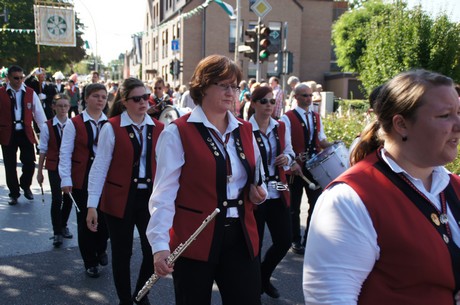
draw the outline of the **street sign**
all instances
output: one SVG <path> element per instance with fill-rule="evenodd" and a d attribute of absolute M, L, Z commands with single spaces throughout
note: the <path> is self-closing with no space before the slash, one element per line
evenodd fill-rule
<path fill-rule="evenodd" d="M 272 10 L 272 8 L 269 3 L 265 0 L 258 0 L 251 6 L 251 10 L 259 17 L 262 19 Z"/>
<path fill-rule="evenodd" d="M 179 40 L 172 40 L 171 43 L 171 50 L 174 51 L 178 51 L 179 49 Z"/>

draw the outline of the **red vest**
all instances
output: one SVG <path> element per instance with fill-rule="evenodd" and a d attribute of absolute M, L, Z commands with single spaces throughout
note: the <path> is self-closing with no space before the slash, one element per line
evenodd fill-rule
<path fill-rule="evenodd" d="M 300 121 L 296 114 L 293 112 L 296 110 L 290 110 L 284 114 L 289 118 L 291 125 L 291 140 L 294 152 L 295 152 L 296 156 L 300 153 L 306 152 L 307 148 L 305 145 L 305 138 L 308 136 L 304 133 L 304 129 L 303 125 L 305 125 L 304 120 Z M 320 131 L 320 118 L 318 113 L 313 112 L 316 118 L 316 129 L 319 134 Z M 313 139 L 315 142 L 315 146 L 318 152 L 322 151 L 321 150 L 320 143 L 318 136 Z M 304 162 L 298 161 L 299 165 L 304 169 Z"/>
<path fill-rule="evenodd" d="M 185 164 L 183 165 L 179 182 L 180 186 L 175 203 L 175 212 L 172 229 L 170 231 L 170 246 L 173 250 L 181 243 L 186 241 L 195 230 L 200 226 L 204 219 L 218 207 L 218 202 L 216 168 L 216 160 L 194 123 L 187 123 L 190 113 L 174 121 L 178 128 L 185 154 Z M 257 228 L 253 212 L 254 204 L 248 200 L 248 185 L 244 192 L 244 210 L 239 209 L 243 230 L 247 238 L 246 241 L 249 253 L 253 257 L 258 255 L 258 246 L 259 242 Z M 205 228 L 194 242 L 187 248 L 182 256 L 201 261 L 208 261 L 215 230 L 216 219 Z M 255 166 L 252 127 L 250 123 L 242 121 L 243 125 L 239 126 L 243 150 L 250 167 L 251 175 L 248 179 L 252 182 Z"/>
<path fill-rule="evenodd" d="M 53 127 L 53 119 L 51 119 L 46 122 L 49 132 L 48 150 L 46 154 L 46 158 L 45 167 L 48 170 L 55 171 L 58 169 L 59 155 L 59 146 L 57 139 L 57 133 L 56 135 L 55 130 Z"/>
<path fill-rule="evenodd" d="M 92 150 L 90 146 L 87 129 L 82 115 L 78 115 L 74 117 L 73 116 L 72 121 L 75 127 L 75 133 L 74 148 L 72 156 L 72 166 L 71 175 L 74 188 L 79 189 L 84 189 L 90 169 L 89 162 L 92 162 L 94 158 Z"/>
<path fill-rule="evenodd" d="M 377 241 L 380 248 L 380 256 L 362 287 L 358 302 L 361 305 L 454 305 L 453 296 L 455 283 L 449 251 L 443 239 L 430 222 L 396 185 L 373 166 L 378 160 L 376 152 L 374 152 L 341 175 L 334 182 L 345 182 L 355 190 L 365 204 L 377 233 Z M 451 176 L 452 181 L 458 197 L 460 187 L 460 178 Z"/>
<path fill-rule="evenodd" d="M 12 112 L 12 104 L 9 96 L 5 87 L 1 86 L 0 89 L 0 145 L 9 145 L 11 139 L 12 133 L 15 128 L 13 122 L 15 119 Z M 23 116 L 22 120 L 24 121 L 23 126 L 27 138 L 31 143 L 35 144 L 37 143 L 32 124 L 33 120 L 33 89 L 26 87 L 25 94 L 23 91 L 23 101 L 22 106 Z"/>
<path fill-rule="evenodd" d="M 107 175 L 102 194 L 100 209 L 104 212 L 115 217 L 124 218 L 125 209 L 128 202 L 128 198 L 133 179 L 138 177 L 133 177 L 134 150 L 129 133 L 126 127 L 120 127 L 121 115 L 108 119 L 115 133 L 115 144 L 111 163 Z M 146 170 L 151 172 L 150 177 L 155 177 L 156 166 L 155 149 L 159 135 L 164 128 L 164 124 L 154 119 L 153 134 L 147 134 L 147 141 L 150 141 L 150 144 L 145 143 L 142 145 L 148 145 L 147 153 L 151 155 L 146 157 L 150 159 L 151 168 Z M 147 181 L 150 188 L 154 181 Z"/>

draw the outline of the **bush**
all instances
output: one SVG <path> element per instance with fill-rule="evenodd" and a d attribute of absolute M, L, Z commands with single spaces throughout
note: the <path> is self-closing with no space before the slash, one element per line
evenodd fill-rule
<path fill-rule="evenodd" d="M 348 148 L 356 137 L 357 137 L 367 124 L 373 117 L 369 118 L 364 110 L 368 108 L 354 108 L 357 111 L 351 111 L 351 115 L 344 115 L 340 118 L 336 113 L 330 114 L 323 120 L 324 130 L 329 142 L 337 140 L 343 141 Z M 458 174 L 460 173 L 460 158 L 459 156 L 452 162 L 446 165 L 447 169 L 452 172 Z M 361 102 L 351 102 L 351 100 L 344 100 L 338 104 L 343 107 L 342 113 L 349 113 L 353 108 L 349 105 L 359 105 Z"/>

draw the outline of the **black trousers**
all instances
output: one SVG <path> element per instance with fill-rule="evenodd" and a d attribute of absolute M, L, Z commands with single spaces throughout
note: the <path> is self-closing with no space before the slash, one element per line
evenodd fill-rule
<path fill-rule="evenodd" d="M 98 209 L 98 232 L 91 232 L 87 227 L 86 221 L 87 213 L 87 203 L 88 195 L 87 190 L 75 189 L 74 187 L 72 194 L 79 208 L 80 212 L 77 212 L 78 238 L 78 243 L 81 255 L 86 269 L 93 267 L 98 266 L 98 256 L 103 253 L 105 253 L 107 248 L 108 232 L 105 220 L 100 211 Z"/>
<path fill-rule="evenodd" d="M 135 296 L 148 279 L 154 272 L 152 251 L 146 235 L 146 231 L 150 216 L 148 205 L 150 194 L 148 190 L 142 190 L 138 189 L 133 200 L 127 203 L 124 217 L 121 219 L 104 213 L 111 241 L 112 257 L 112 269 L 114 281 L 118 296 L 121 304 L 132 304 L 131 282 L 130 261 L 132 255 L 134 227 L 136 227 L 139 233 L 143 257 L 134 293 Z"/>
<path fill-rule="evenodd" d="M 261 276 L 262 284 L 267 284 L 270 280 L 272 274 L 276 267 L 284 257 L 291 246 L 292 234 L 290 212 L 281 199 L 277 198 L 278 199 L 270 199 L 257 206 L 257 210 L 254 212 L 257 223 L 260 242 L 260 250 L 262 247 L 265 227 L 265 223 L 267 224 L 272 240 L 272 245 L 267 250 L 261 264 Z"/>
<path fill-rule="evenodd" d="M 290 184 L 290 199 L 291 203 L 290 207 L 292 230 L 292 241 L 297 243 L 301 243 L 300 220 L 301 201 L 304 189 L 306 193 L 308 198 L 309 207 L 308 214 L 304 236 L 304 242 L 305 242 L 312 214 L 317 200 L 322 193 L 322 189 L 320 188 L 316 190 L 311 190 L 306 182 L 302 178 L 298 176 L 294 176 L 292 184 Z M 310 181 L 315 182 L 310 172 L 305 169 L 304 168 L 303 173 Z M 291 177 L 288 177 L 288 181 L 290 181 Z"/>
<path fill-rule="evenodd" d="M 34 146 L 28 139 L 24 130 L 18 130 L 13 132 L 12 138 L 9 145 L 1 145 L 5 170 L 6 180 L 7 186 L 9 190 L 9 197 L 14 198 L 19 198 L 20 194 L 20 187 L 24 189 L 30 188 L 35 169 L 35 155 Z M 22 163 L 22 174 L 18 182 L 17 167 L 17 152 L 19 147 L 20 153 L 20 160 Z"/>
<path fill-rule="evenodd" d="M 237 222 L 225 228 L 225 231 L 219 258 L 218 263 L 213 263 L 195 260 L 181 257 L 175 262 L 173 275 L 175 291 L 176 305 L 211 305 L 212 287 L 214 280 L 219 289 L 223 305 L 261 305 L 260 294 L 261 294 L 260 271 L 260 261 L 258 257 L 252 259 L 249 254 L 245 240 L 244 234 L 240 223 Z"/>
<path fill-rule="evenodd" d="M 62 193 L 61 185 L 61 180 L 58 171 L 54 171 L 48 170 L 48 174 L 51 190 L 52 197 L 51 206 L 51 218 L 53 229 L 54 235 L 62 234 L 62 229 L 67 227 L 67 223 L 69 218 L 72 207 L 72 202 L 70 196 Z"/>

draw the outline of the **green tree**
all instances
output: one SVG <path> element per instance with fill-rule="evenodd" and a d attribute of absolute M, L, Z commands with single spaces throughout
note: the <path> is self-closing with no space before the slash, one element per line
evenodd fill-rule
<path fill-rule="evenodd" d="M 4 30 L 0 32 L 0 66 L 8 66 L 12 64 L 17 64 L 23 67 L 26 72 L 31 70 L 38 65 L 38 54 L 37 47 L 35 43 L 35 33 L 24 31 L 34 29 L 34 17 L 33 8 L 34 0 L 13 1 L 9 0 L 0 0 L 0 8 L 7 8 L 9 12 L 8 17 L 8 22 L 5 23 L 4 20 L 0 20 L 0 25 Z M 67 65 L 78 62 L 85 57 L 84 43 L 81 37 L 83 25 L 76 17 L 76 31 L 77 47 L 71 47 L 40 46 L 40 64 L 51 71 L 56 70 L 64 70 Z M 13 32 L 5 29 L 18 29 L 23 30 Z M 54 2 L 63 2 L 55 0 Z"/>
<path fill-rule="evenodd" d="M 404 1 L 396 1 L 392 4 L 385 4 L 380 0 L 365 2 L 362 8 L 348 12 L 345 18 L 341 18 L 334 26 L 334 41 L 338 58 L 338 64 L 342 69 L 352 72 L 358 72 L 364 87 L 367 92 L 402 71 L 417 68 L 423 68 L 439 72 L 451 77 L 458 82 L 460 78 L 460 50 L 458 46 L 460 42 L 460 25 L 452 23 L 446 15 L 442 14 L 432 20 L 419 6 L 409 10 Z"/>

